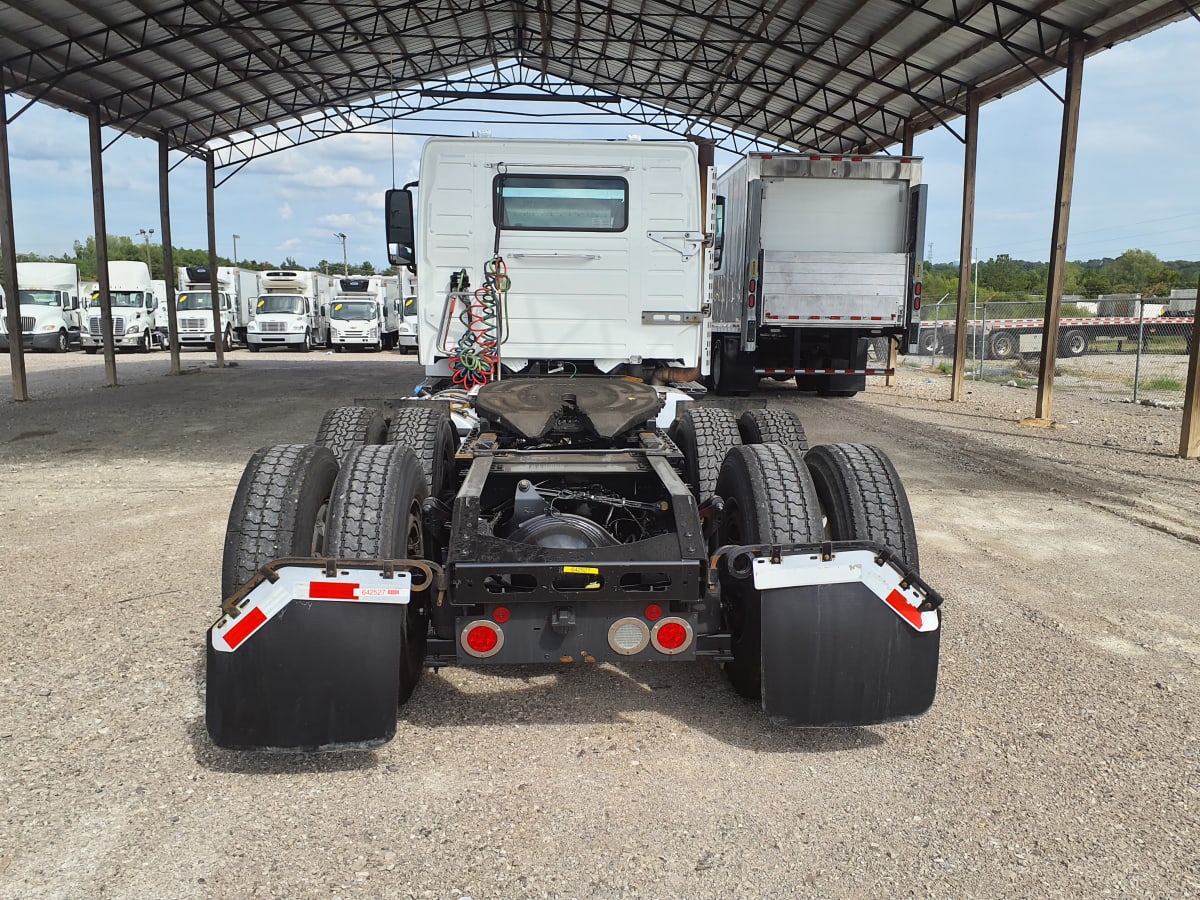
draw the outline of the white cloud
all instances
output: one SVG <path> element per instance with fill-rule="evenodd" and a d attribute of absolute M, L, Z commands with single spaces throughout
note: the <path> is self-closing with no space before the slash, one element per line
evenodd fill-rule
<path fill-rule="evenodd" d="M 285 202 L 283 206 L 279 207 L 278 211 L 280 219 L 286 221 L 292 218 L 293 212 L 290 203 Z"/>
<path fill-rule="evenodd" d="M 308 168 L 282 176 L 281 181 L 288 184 L 326 189 L 355 188 L 375 187 L 376 181 L 374 176 L 364 172 L 356 166 L 346 166 L 336 167 L 323 165 L 312 168 Z"/>

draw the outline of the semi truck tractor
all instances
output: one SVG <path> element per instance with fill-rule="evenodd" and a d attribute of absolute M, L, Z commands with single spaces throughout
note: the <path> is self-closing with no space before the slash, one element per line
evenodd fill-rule
<path fill-rule="evenodd" d="M 915 352 L 921 295 L 926 188 L 921 183 L 921 159 L 906 157 L 754 153 L 732 165 L 717 181 L 718 226 L 711 342 L 711 383 L 718 393 L 747 393 L 764 377 L 795 380 L 798 388 L 832 396 L 851 396 L 864 388 L 867 375 L 891 374 L 886 362 L 869 362 L 869 353 L 881 340 L 898 340 L 909 352 Z"/>
<path fill-rule="evenodd" d="M 328 328 L 327 343 L 338 351 L 354 347 L 376 351 L 393 348 L 396 344 L 400 313 L 397 281 L 379 276 L 366 277 L 343 277 L 334 280 L 333 295 L 328 308 L 327 321 Z"/>
<path fill-rule="evenodd" d="M 67 263 L 21 262 L 17 264 L 17 273 L 22 339 L 22 346 L 27 349 L 67 352 L 71 348 L 80 346 L 83 322 L 77 266 Z M 9 345 L 7 315 L 0 318 L 0 350 L 7 350 Z"/>
<path fill-rule="evenodd" d="M 253 453 L 235 494 L 224 541 L 221 608 L 206 635 L 206 723 L 218 746 L 263 752 L 359 749 L 388 742 L 396 732 L 397 704 L 409 700 L 425 667 L 656 663 L 667 665 L 721 664 L 733 688 L 776 722 L 813 728 L 888 723 L 925 713 L 936 694 L 942 598 L 920 575 L 916 530 L 900 478 L 882 450 L 848 442 L 809 447 L 801 421 L 786 409 L 756 409 L 740 415 L 695 400 L 711 262 L 704 179 L 693 144 L 434 139 L 425 144 L 417 190 L 388 192 L 387 238 L 391 263 L 415 267 L 423 302 L 419 356 L 430 374 L 421 397 L 374 406 L 346 405 L 327 411 L 312 442 L 276 444 Z"/>
<path fill-rule="evenodd" d="M 144 352 L 168 346 L 156 323 L 157 300 L 148 268 L 145 263 L 130 261 L 109 261 L 108 266 L 110 302 L 112 307 L 114 348 Z M 101 309 L 98 286 L 88 307 L 88 328 L 82 332 L 82 345 L 85 353 L 94 354 L 103 346 Z"/>
<path fill-rule="evenodd" d="M 247 329 L 247 345 L 250 350 L 256 352 L 268 347 L 285 347 L 307 353 L 314 346 L 324 344 L 327 337 L 326 320 L 328 302 L 332 286 L 332 279 L 319 273 L 293 270 L 273 270 L 260 273 L 260 292 L 254 304 L 254 312 Z"/>

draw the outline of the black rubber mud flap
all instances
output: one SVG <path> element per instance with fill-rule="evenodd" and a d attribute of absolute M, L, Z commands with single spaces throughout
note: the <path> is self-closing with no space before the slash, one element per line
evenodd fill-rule
<path fill-rule="evenodd" d="M 385 744 L 395 736 L 404 613 L 403 606 L 294 600 L 230 650 L 215 650 L 212 629 L 207 634 L 207 727 L 214 744 L 228 749 L 291 752 L 367 749 Z"/>
<path fill-rule="evenodd" d="M 835 727 L 872 725 L 912 718 L 927 712 L 935 698 L 941 629 L 919 633 L 860 582 L 761 590 L 762 628 L 762 700 L 765 713 L 782 724 L 809 727 Z"/>

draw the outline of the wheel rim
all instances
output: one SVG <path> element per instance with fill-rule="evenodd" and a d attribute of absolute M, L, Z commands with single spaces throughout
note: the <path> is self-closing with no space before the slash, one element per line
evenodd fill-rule
<path fill-rule="evenodd" d="M 314 525 L 309 557 L 321 557 L 324 553 L 326 530 L 326 521 L 329 505 L 328 498 L 319 507 Z"/>

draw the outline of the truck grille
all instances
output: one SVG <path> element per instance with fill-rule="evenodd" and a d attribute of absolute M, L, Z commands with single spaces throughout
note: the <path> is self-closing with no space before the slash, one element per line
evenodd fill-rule
<path fill-rule="evenodd" d="M 286 332 L 288 323 L 280 321 L 262 321 L 258 324 L 261 332 L 272 332 L 279 333 Z"/>
<path fill-rule="evenodd" d="M 102 335 L 102 329 L 101 318 L 96 317 L 89 320 L 89 333 L 94 338 L 100 338 Z M 115 317 L 113 320 L 113 330 L 114 338 L 123 337 L 125 330 L 125 321 L 124 317 Z"/>
<path fill-rule="evenodd" d="M 35 325 L 35 318 L 31 316 L 21 316 L 21 328 L 22 332 L 29 333 L 33 332 Z"/>
<path fill-rule="evenodd" d="M 179 329 L 182 331 L 200 331 L 209 330 L 209 325 L 206 319 L 200 318 L 181 318 L 179 321 Z"/>

